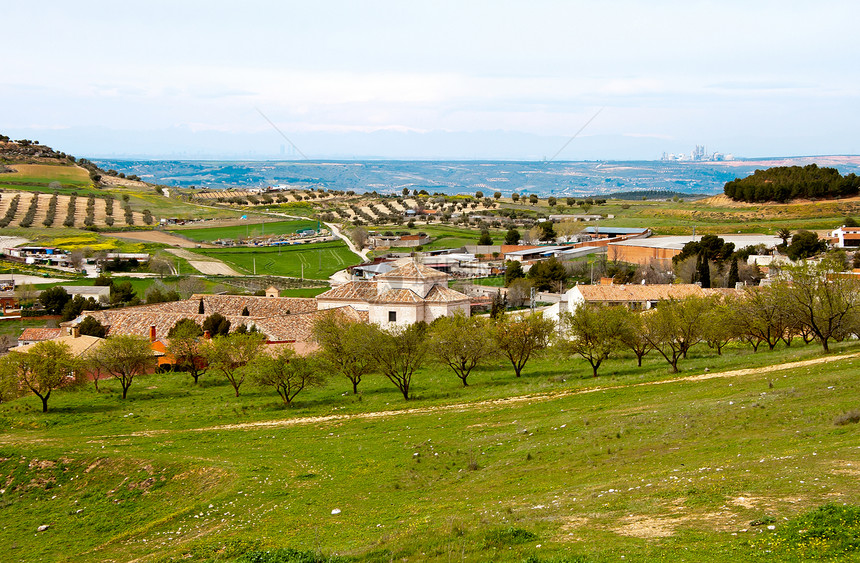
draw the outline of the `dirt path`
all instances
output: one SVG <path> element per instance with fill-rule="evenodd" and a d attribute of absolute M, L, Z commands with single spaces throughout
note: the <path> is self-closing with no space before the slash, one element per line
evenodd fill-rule
<path fill-rule="evenodd" d="M 169 248 L 165 251 L 172 253 L 178 257 L 186 259 L 191 266 L 205 275 L 214 275 L 243 276 L 244 274 L 237 272 L 225 263 L 217 259 L 197 254 L 181 248 Z"/>
<path fill-rule="evenodd" d="M 222 425 L 185 430 L 189 432 L 205 432 L 227 430 L 240 430 L 313 424 L 354 420 L 363 420 L 408 415 L 417 415 L 448 411 L 460 412 L 479 409 L 501 407 L 522 403 L 542 402 L 584 394 L 654 385 L 662 385 L 683 382 L 693 382 L 719 378 L 730 378 L 756 374 L 761 374 L 827 363 L 860 357 L 860 352 L 845 355 L 829 356 L 808 360 L 714 373 L 708 373 L 658 381 L 639 383 L 609 387 L 602 387 L 526 395 L 465 403 L 363 413 L 306 417 Z M 153 430 L 136 432 L 120 436 L 143 437 L 151 437 L 176 432 L 173 430 Z"/>

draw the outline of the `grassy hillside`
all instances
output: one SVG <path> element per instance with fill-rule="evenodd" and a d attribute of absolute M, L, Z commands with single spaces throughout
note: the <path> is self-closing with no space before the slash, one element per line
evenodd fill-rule
<path fill-rule="evenodd" d="M 611 361 L 601 379 L 592 379 L 583 362 L 549 357 L 533 362 L 518 380 L 504 363 L 478 371 L 468 389 L 442 368 L 429 367 L 416 374 L 416 399 L 407 403 L 380 377 L 368 378 L 359 397 L 350 396 L 342 380 L 300 395 L 294 409 L 283 409 L 273 393 L 244 386 L 240 398 L 231 397 L 231 388 L 209 374 L 197 388 L 185 374 L 167 374 L 138 380 L 124 403 L 111 383 L 105 392 L 64 392 L 52 397 L 52 411 L 43 416 L 32 397 L 0 405 L 0 470 L 4 523 L 0 536 L 9 561 L 51 560 L 238 561 L 243 552 L 288 548 L 344 556 L 357 561 L 619 561 L 782 561 L 840 558 L 847 543 L 827 539 L 826 529 L 809 541 L 791 520 L 827 502 L 858 504 L 856 426 L 837 426 L 833 420 L 857 405 L 856 358 L 832 356 L 829 361 L 780 371 L 753 369 L 705 379 L 666 379 L 665 363 L 652 356 L 640 370 L 632 358 Z M 816 347 L 795 346 L 772 353 L 738 352 L 720 359 L 702 347 L 683 366 L 688 376 L 792 360 L 817 359 Z M 857 524 L 843 522 L 839 532 L 857 538 Z M 249 561 L 275 561 L 261 552 Z M 857 350 L 842 344 L 839 354 Z"/>

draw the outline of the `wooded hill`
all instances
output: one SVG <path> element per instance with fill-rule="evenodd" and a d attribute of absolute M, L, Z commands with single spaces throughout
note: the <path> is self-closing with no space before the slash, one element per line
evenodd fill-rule
<path fill-rule="evenodd" d="M 766 170 L 757 170 L 749 177 L 732 180 L 724 186 L 724 194 L 735 201 L 754 202 L 778 202 L 783 203 L 797 198 L 814 199 L 829 199 L 854 196 L 860 193 L 860 178 L 853 173 L 843 177 L 836 168 L 818 167 L 815 163 L 804 167 L 796 166 L 770 168 Z"/>

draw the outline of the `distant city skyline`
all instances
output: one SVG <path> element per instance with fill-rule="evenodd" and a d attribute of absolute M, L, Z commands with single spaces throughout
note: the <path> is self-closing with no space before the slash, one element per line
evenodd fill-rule
<path fill-rule="evenodd" d="M 858 99 L 860 80 L 853 71 L 858 53 L 854 29 L 860 10 L 856 2 L 614 1 L 599 3 L 571 1 L 349 2 L 177 2 L 45 1 L 38 4 L 17 3 L 4 7 L 6 56 L 0 79 L 0 134 L 36 140 L 76 155 L 97 158 L 218 158 L 407 159 L 542 160 L 558 153 L 558 160 L 659 160 L 664 153 L 688 153 L 697 147 L 742 158 L 860 153 Z M 565 143 L 594 117 L 577 138 Z"/>

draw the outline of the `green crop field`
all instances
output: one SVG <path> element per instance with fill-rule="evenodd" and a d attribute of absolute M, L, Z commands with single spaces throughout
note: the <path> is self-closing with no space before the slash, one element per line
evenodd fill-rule
<path fill-rule="evenodd" d="M 207 373 L 196 388 L 186 374 L 165 374 L 138 378 L 124 402 L 114 384 L 56 393 L 46 415 L 32 396 L 0 405 L 0 473 L 3 520 L 0 536 L 6 561 L 325 561 L 324 556 L 339 554 L 343 561 L 492 561 L 531 562 L 856 560 L 860 490 L 856 483 L 860 458 L 857 425 L 836 425 L 836 418 L 857 407 L 857 344 L 842 344 L 823 362 L 770 371 L 761 367 L 786 361 L 820 360 L 819 347 L 796 345 L 769 353 L 734 350 L 720 358 L 701 345 L 692 350 L 680 376 L 668 377 L 663 359 L 650 355 L 641 369 L 630 356 L 611 360 L 596 380 L 585 362 L 548 355 L 532 361 L 518 380 L 503 360 L 474 372 L 467 389 L 443 367 L 430 365 L 415 374 L 415 398 L 407 403 L 384 378 L 367 376 L 357 397 L 348 393 L 348 382 L 337 379 L 299 395 L 293 408 L 283 408 L 275 393 L 245 384 L 238 399 L 226 383 Z M 321 555 L 304 559 L 287 558 L 286 547 Z M 830 502 L 827 511 L 797 519 Z"/>
<path fill-rule="evenodd" d="M 182 235 L 195 241 L 206 242 L 221 239 L 235 239 L 258 236 L 291 234 L 307 229 L 316 230 L 318 226 L 317 221 L 307 220 L 296 220 L 294 221 L 283 221 L 259 223 L 249 222 L 245 224 L 222 227 L 183 229 L 176 229 L 168 232 Z"/>
<path fill-rule="evenodd" d="M 253 274 L 255 270 L 258 275 L 271 275 L 295 277 L 303 277 L 311 279 L 326 279 L 334 273 L 349 266 L 360 263 L 360 259 L 350 251 L 341 240 L 328 243 L 292 245 L 273 247 L 242 247 L 219 249 L 193 249 L 194 252 L 222 260 L 238 271 Z"/>
<path fill-rule="evenodd" d="M 50 187 L 51 182 L 57 182 L 61 185 L 55 191 L 66 194 L 76 190 L 79 194 L 99 191 L 92 188 L 92 183 L 86 170 L 77 166 L 34 164 L 13 164 L 17 172 L 0 175 L 0 187 L 16 190 L 50 192 L 55 190 Z"/>

